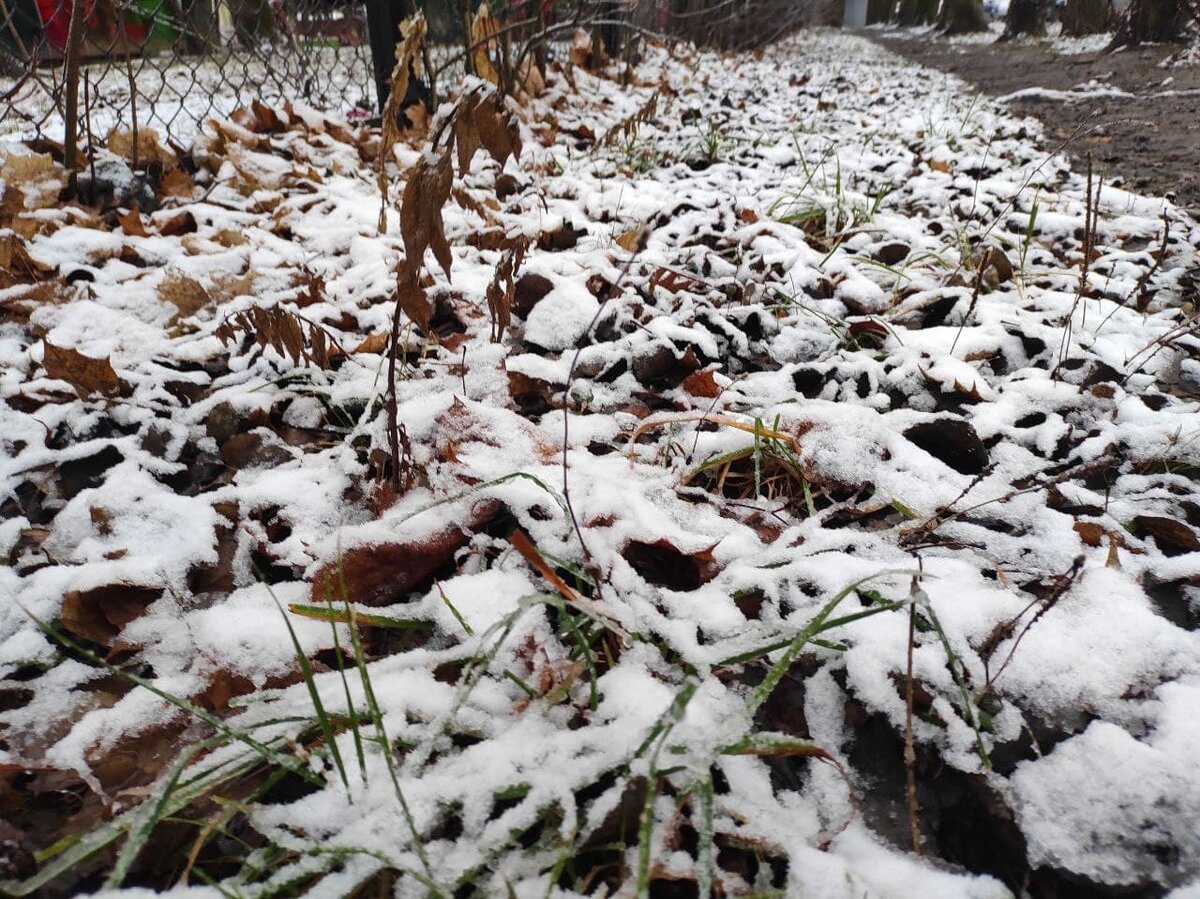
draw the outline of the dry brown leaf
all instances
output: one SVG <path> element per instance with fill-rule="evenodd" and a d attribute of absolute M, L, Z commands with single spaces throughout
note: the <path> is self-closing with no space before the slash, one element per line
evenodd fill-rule
<path fill-rule="evenodd" d="M 452 195 L 456 203 L 462 208 L 472 211 L 482 219 L 487 225 L 492 226 L 496 224 L 496 219 L 492 209 L 486 201 L 480 201 L 471 196 L 465 188 L 455 186 Z"/>
<path fill-rule="evenodd" d="M 1077 521 L 1073 524 L 1073 528 L 1077 533 L 1084 544 L 1094 548 L 1100 546 L 1104 537 L 1109 533 L 1102 525 L 1092 522 Z"/>
<path fill-rule="evenodd" d="M 155 130 L 143 126 L 138 128 L 137 139 L 137 160 L 141 167 L 153 162 L 160 164 L 164 170 L 176 167 L 177 159 L 171 150 L 163 146 L 158 134 Z M 105 141 L 106 147 L 115 154 L 127 160 L 132 160 L 134 144 L 132 130 L 127 128 L 116 128 L 111 131 Z"/>
<path fill-rule="evenodd" d="M 409 269 L 408 262 L 406 259 L 397 270 L 397 291 L 396 300 L 409 319 L 424 332 L 428 332 L 432 310 L 415 271 Z"/>
<path fill-rule="evenodd" d="M 401 38 L 395 47 L 396 62 L 392 72 L 388 96 L 382 115 L 383 122 L 380 148 L 378 158 L 377 181 L 381 197 L 381 205 L 378 221 L 378 230 L 382 235 L 386 228 L 386 211 L 388 204 L 387 164 L 393 155 L 393 149 L 399 136 L 401 105 L 408 92 L 410 74 L 418 64 L 421 46 L 426 32 L 426 24 L 422 15 L 418 13 L 400 24 Z"/>
<path fill-rule="evenodd" d="M 135 205 L 135 207 L 117 215 L 117 220 L 121 227 L 127 235 L 139 237 L 148 237 L 149 233 L 144 226 L 140 212 Z"/>
<path fill-rule="evenodd" d="M 680 385 L 685 392 L 693 396 L 703 398 L 717 398 L 721 393 L 721 388 L 716 382 L 712 370 L 700 370 L 692 373 L 685 378 Z"/>
<path fill-rule="evenodd" d="M 677 591 L 688 591 L 697 589 L 714 578 L 720 571 L 720 565 L 715 561 L 711 547 L 691 553 L 683 552 L 666 539 L 659 539 L 654 541 L 630 541 L 621 551 L 622 556 L 640 576 L 650 583 Z"/>
<path fill-rule="evenodd" d="M 402 600 L 406 594 L 428 581 L 441 568 L 453 562 L 455 553 L 470 541 L 470 536 L 494 517 L 501 505 L 492 499 L 478 504 L 463 525 L 451 525 L 427 536 L 400 542 L 359 546 L 343 551 L 339 557 L 320 568 L 313 577 L 310 595 L 313 602 L 320 602 L 343 598 L 370 606 L 386 606 Z"/>
<path fill-rule="evenodd" d="M 521 237 L 516 244 L 505 252 L 486 291 L 492 328 L 491 336 L 492 342 L 499 342 L 511 322 L 511 312 L 517 274 L 529 245 L 528 240 Z"/>
<path fill-rule="evenodd" d="M 407 256 L 402 267 L 407 270 L 407 280 L 416 283 L 417 273 L 422 265 L 426 249 L 431 249 L 449 279 L 452 256 L 444 231 L 442 208 L 449 199 L 453 182 L 453 173 L 449 150 L 431 160 L 428 154 L 424 154 L 411 171 L 403 193 L 400 215 L 401 232 Z"/>
<path fill-rule="evenodd" d="M 471 43 L 474 48 L 471 57 L 475 75 L 495 85 L 500 85 L 500 75 L 492 61 L 491 54 L 498 52 L 498 43 L 496 36 L 500 30 L 500 26 L 492 15 L 486 2 L 481 2 L 471 23 Z"/>
<path fill-rule="evenodd" d="M 44 280 L 54 269 L 35 260 L 28 253 L 23 239 L 14 233 L 0 233 L 0 290 L 18 284 L 36 283 Z"/>
<path fill-rule="evenodd" d="M 584 28 L 578 28 L 574 33 L 568 55 L 568 59 L 572 65 L 587 69 L 591 68 L 593 40 L 590 34 Z"/>
<path fill-rule="evenodd" d="M 296 365 L 303 361 L 323 369 L 329 368 L 333 360 L 345 355 L 335 340 L 331 340 L 325 329 L 280 306 L 268 307 L 256 307 L 228 316 L 213 333 L 225 346 L 237 339 L 239 334 L 248 334 L 264 349 L 269 346 L 282 356 L 288 356 Z"/>
<path fill-rule="evenodd" d="M 493 89 L 484 93 L 472 92 L 461 100 L 455 117 L 454 126 L 460 175 L 464 176 L 469 172 L 472 159 L 479 148 L 484 148 L 502 168 L 508 156 L 519 157 L 521 146 L 518 127 L 499 96 Z"/>
<path fill-rule="evenodd" d="M 150 605 L 162 596 L 163 590 L 159 587 L 122 582 L 94 588 L 84 591 L 70 591 L 64 596 L 60 616 L 63 627 L 74 635 L 97 644 L 108 646 L 126 624 L 143 614 Z"/>
<path fill-rule="evenodd" d="M 5 184 L 4 205 L 12 215 L 26 209 L 46 208 L 57 203 L 59 194 L 67 182 L 65 169 L 56 163 L 50 154 L 9 152 L 0 171 L 0 178 Z"/>
<path fill-rule="evenodd" d="M 415 138 L 419 139 L 425 137 L 428 133 L 431 120 L 430 112 L 424 103 L 415 103 L 403 108 L 404 115 L 409 123 L 409 136 L 410 140 Z"/>
<path fill-rule="evenodd" d="M 82 399 L 95 392 L 105 395 L 117 395 L 122 387 L 122 383 L 112 366 L 108 357 L 98 358 L 86 356 L 74 349 L 55 346 L 45 339 L 43 365 L 51 378 L 68 381 Z"/>
<path fill-rule="evenodd" d="M 255 98 L 249 107 L 242 107 L 236 110 L 230 115 L 230 119 L 247 130 L 259 134 L 274 134 L 285 130 L 286 126 L 278 112 Z"/>
<path fill-rule="evenodd" d="M 159 184 L 159 191 L 162 196 L 190 199 L 194 191 L 194 182 L 191 175 L 181 168 L 175 168 L 165 173 Z"/>
<path fill-rule="evenodd" d="M 621 248 L 631 253 L 636 252 L 640 249 L 642 236 L 645 230 L 643 226 L 637 226 L 619 235 L 615 240 L 616 244 Z"/>
<path fill-rule="evenodd" d="M 1014 268 L 1004 252 L 998 248 L 990 247 L 984 254 L 980 262 L 979 271 L 980 276 L 986 276 L 989 272 L 994 272 L 995 284 L 1008 282 L 1014 279 Z"/>
<path fill-rule="evenodd" d="M 211 303 L 212 299 L 208 292 L 199 281 L 181 273 L 172 271 L 167 274 L 157 288 L 157 293 L 160 299 L 175 306 L 178 312 L 173 320 L 192 316 Z"/>
<path fill-rule="evenodd" d="M 364 340 L 354 348 L 353 353 L 382 354 L 386 351 L 391 336 L 386 331 L 377 332 L 368 335 Z"/>
<path fill-rule="evenodd" d="M 174 213 L 163 213 L 150 216 L 150 224 L 160 236 L 181 236 L 193 233 L 197 230 L 197 223 L 191 212 L 184 210 Z"/>

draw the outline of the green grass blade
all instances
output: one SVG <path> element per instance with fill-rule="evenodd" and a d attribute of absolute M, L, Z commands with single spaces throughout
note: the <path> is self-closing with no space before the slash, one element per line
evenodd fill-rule
<path fill-rule="evenodd" d="M 975 735 L 977 752 L 985 770 L 991 770 L 992 766 L 979 724 L 979 716 L 964 675 L 964 667 L 962 661 L 954 650 L 933 608 L 928 596 L 921 588 L 913 594 L 913 599 L 922 613 L 926 614 L 939 638 L 947 657 L 947 662 L 953 679 L 959 691 L 964 714 Z"/>
<path fill-rule="evenodd" d="M 115 666 L 91 652 L 62 633 L 56 628 L 26 610 L 27 614 L 37 627 L 61 645 L 82 656 L 94 665 L 147 690 L 165 701 L 203 721 L 230 740 L 243 743 L 263 759 L 293 772 L 319 787 L 325 786 L 325 780 L 307 768 L 299 758 L 293 754 L 280 752 L 257 740 L 244 731 L 229 725 L 218 717 L 186 699 L 168 693 L 149 681 Z"/>
<path fill-rule="evenodd" d="M 168 801 L 176 788 L 184 768 L 196 752 L 194 748 L 183 753 L 173 765 L 156 800 L 152 803 L 145 803 L 137 808 L 131 819 L 128 837 L 104 885 L 103 890 L 117 890 L 122 884 L 154 829 L 167 812 Z"/>
<path fill-rule="evenodd" d="M 815 636 L 828 629 L 827 620 L 840 603 L 861 585 L 885 576 L 911 572 L 891 570 L 876 573 L 852 583 L 835 594 L 796 636 L 790 641 L 782 655 L 771 668 L 762 682 L 752 694 L 746 708 L 748 718 L 752 718 L 762 704 L 766 701 L 790 668 L 795 659 L 806 644 Z"/>
<path fill-rule="evenodd" d="M 282 605 L 268 584 L 267 590 L 282 616 L 292 642 L 302 675 L 319 722 L 322 734 L 328 747 L 343 784 L 348 789 L 348 779 L 342 757 L 336 741 L 336 734 L 316 687 L 312 667 L 303 649 Z"/>

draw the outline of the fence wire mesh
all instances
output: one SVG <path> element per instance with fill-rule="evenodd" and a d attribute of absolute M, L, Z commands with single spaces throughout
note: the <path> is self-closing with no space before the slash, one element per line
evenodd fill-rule
<path fill-rule="evenodd" d="M 63 139 L 68 109 L 67 46 L 77 46 L 80 63 L 77 133 L 101 138 L 114 128 L 150 127 L 185 145 L 208 117 L 225 115 L 255 99 L 270 103 L 290 101 L 350 117 L 376 115 L 379 101 L 370 45 L 368 3 L 413 10 L 411 0 L 105 0 L 0 0 L 0 139 Z M 631 39 L 654 34 L 733 50 L 762 44 L 815 17 L 813 12 L 829 0 L 491 0 L 491 14 L 514 58 L 535 55 L 539 62 L 564 54 L 573 34 L 584 27 L 613 53 Z M 472 67 L 472 25 L 480 0 L 430 0 L 415 3 L 429 22 L 428 77 L 444 86 Z M 73 13 L 82 19 L 75 35 L 70 32 Z"/>
<path fill-rule="evenodd" d="M 209 0 L 74 0 L 84 17 L 80 37 L 80 134 L 89 127 L 100 136 L 115 127 L 130 127 L 134 118 L 172 138 L 185 141 L 206 117 L 226 114 L 256 98 L 267 102 L 292 100 L 323 109 L 348 112 L 373 109 L 376 101 L 363 5 L 351 3 L 296 0 L 234 0 L 215 5 Z M 0 138 L 61 138 L 66 114 L 66 60 L 73 0 L 0 0 Z"/>

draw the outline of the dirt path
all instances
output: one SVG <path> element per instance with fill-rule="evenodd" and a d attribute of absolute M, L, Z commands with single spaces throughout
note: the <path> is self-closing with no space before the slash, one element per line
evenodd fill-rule
<path fill-rule="evenodd" d="M 1049 138 L 1062 141 L 1076 134 L 1067 149 L 1083 171 L 1088 153 L 1099 171 L 1122 178 L 1125 185 L 1142 193 L 1175 196 L 1176 203 L 1200 215 L 1200 67 L 1158 67 L 1171 48 L 1150 47 L 1116 53 L 1058 54 L 1037 43 L 954 44 L 944 40 L 875 32 L 868 36 L 881 44 L 921 64 L 956 74 L 989 95 L 1002 97 L 1031 88 L 1074 94 L 1066 97 L 1034 96 L 1008 102 L 1014 112 L 1033 116 L 1045 123 Z M 1094 96 L 1108 87 L 1130 96 Z"/>

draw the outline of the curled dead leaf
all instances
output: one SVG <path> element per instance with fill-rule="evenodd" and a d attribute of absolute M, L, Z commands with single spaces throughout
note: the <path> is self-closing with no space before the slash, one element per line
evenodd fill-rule
<path fill-rule="evenodd" d="M 400 215 L 401 231 L 406 253 L 405 265 L 414 277 L 422 264 L 425 251 L 429 248 L 449 278 L 452 259 L 451 251 L 445 235 L 442 210 L 450 196 L 453 183 L 453 173 L 449 151 L 444 153 L 434 158 L 425 153 L 411 171 L 404 190 Z"/>
<path fill-rule="evenodd" d="M 503 100 L 496 91 L 483 89 L 470 92 L 460 100 L 454 123 L 454 129 L 460 175 L 465 175 L 469 170 L 473 158 L 478 149 L 485 149 L 493 159 L 503 167 L 509 157 L 517 158 L 521 150 L 521 142 L 516 122 L 503 104 Z"/>

